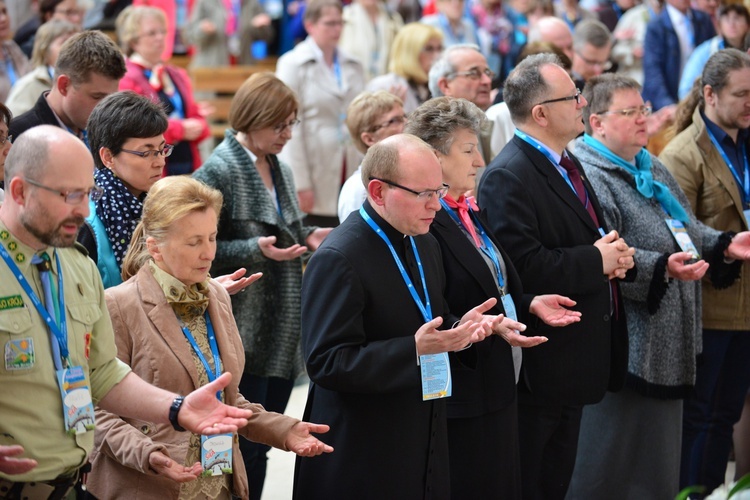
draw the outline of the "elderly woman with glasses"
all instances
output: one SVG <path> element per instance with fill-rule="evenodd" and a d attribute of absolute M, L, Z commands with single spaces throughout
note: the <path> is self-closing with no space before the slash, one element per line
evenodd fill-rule
<path fill-rule="evenodd" d="M 388 137 L 403 132 L 405 117 L 403 103 L 399 97 L 384 90 L 373 92 L 363 92 L 354 99 L 348 108 L 346 122 L 353 141 L 359 151 L 364 155 L 371 146 Z M 338 200 L 338 217 L 342 223 L 351 213 L 359 210 L 367 196 L 367 191 L 361 180 L 361 163 L 356 171 L 348 178 L 342 187 Z"/>
<path fill-rule="evenodd" d="M 678 491 L 682 432 L 682 399 L 689 395 L 695 382 L 696 357 L 701 351 L 701 279 L 706 273 L 715 287 L 727 287 L 737 278 L 741 263 L 732 260 L 750 258 L 750 233 L 722 233 L 706 226 L 696 219 L 682 190 L 663 164 L 645 149 L 647 143 L 646 120 L 652 110 L 641 98 L 639 83 L 627 77 L 608 74 L 589 79 L 583 93 L 589 104 L 584 111 L 585 135 L 576 141 L 575 152 L 598 196 L 607 225 L 616 231 L 636 249 L 634 260 L 638 271 L 635 281 L 620 284 L 627 324 L 629 343 L 629 362 L 625 388 L 617 393 L 608 392 L 601 403 L 584 407 L 576 466 L 568 494 L 572 498 L 673 498 Z"/>
<path fill-rule="evenodd" d="M 127 71 L 119 84 L 119 90 L 132 90 L 139 94 L 146 96 L 163 107 L 168 117 L 168 126 L 164 133 L 166 140 L 174 146 L 173 151 L 165 169 L 165 175 L 189 174 L 200 167 L 201 161 L 198 144 L 209 136 L 209 126 L 193 95 L 192 85 L 185 70 L 163 62 L 162 57 L 166 43 L 167 29 L 166 17 L 163 11 L 155 7 L 141 6 L 130 6 L 121 12 L 116 21 L 117 34 L 121 47 L 127 58 L 126 63 Z"/>
<path fill-rule="evenodd" d="M 276 157 L 290 140 L 297 124 L 298 102 L 294 92 L 271 73 L 256 73 L 246 80 L 234 96 L 230 107 L 229 122 L 232 128 L 194 177 L 221 191 L 225 197 L 220 216 L 216 262 L 217 273 L 243 267 L 266 276 L 256 284 L 253 293 L 235 295 L 232 300 L 234 314 L 245 349 L 247 362 L 240 386 L 241 393 L 272 411 L 283 413 L 295 381 L 303 369 L 300 347 L 300 295 L 304 254 L 317 248 L 330 230 L 302 225 L 303 215 L 298 204 L 290 167 Z M 267 446 L 242 441 L 241 446 L 251 484 L 251 498 L 260 498 L 265 476 Z"/>
<path fill-rule="evenodd" d="M 532 313 L 550 326 L 563 326 L 580 320 L 580 313 L 565 308 L 576 304 L 571 300 L 558 295 L 524 296 L 520 279 L 500 244 L 492 235 L 472 198 L 467 198 L 464 194 L 474 189 L 478 168 L 484 165 L 478 142 L 479 131 L 486 121 L 484 114 L 476 105 L 464 99 L 441 97 L 428 101 L 410 115 L 405 132 L 418 136 L 434 148 L 441 165 L 447 193 L 441 200 L 442 210 L 436 213 L 430 232 L 440 244 L 446 278 L 445 297 L 452 313 L 461 316 L 476 304 L 495 296 L 498 304 L 487 314 L 505 314 L 505 319 L 494 335 L 462 351 L 452 354 L 451 366 L 454 390 L 447 403 L 450 468 L 452 498 L 491 498 L 520 499 L 520 464 L 515 383 L 520 361 L 520 351 L 512 352 L 512 346 L 531 347 L 546 341 L 545 337 L 526 337 L 519 334 L 526 327 L 517 320 L 528 321 Z"/>

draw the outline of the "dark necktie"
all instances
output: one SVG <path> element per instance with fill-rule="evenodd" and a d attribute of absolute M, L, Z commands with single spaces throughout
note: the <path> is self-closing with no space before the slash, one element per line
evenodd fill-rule
<path fill-rule="evenodd" d="M 34 255 L 31 262 L 36 266 L 39 272 L 41 282 L 44 295 L 45 308 L 58 326 L 60 324 L 59 317 L 59 308 L 58 301 L 53 298 L 57 295 L 54 282 L 51 278 L 51 263 L 50 258 L 47 252 L 44 252 L 40 255 Z M 51 344 L 53 357 L 56 366 L 60 364 L 61 356 L 60 348 L 56 338 L 51 334 Z"/>
<path fill-rule="evenodd" d="M 584 206 L 596 226 L 600 228 L 600 225 L 592 204 L 588 198 L 586 189 L 582 181 L 580 173 L 574 162 L 568 156 L 563 156 L 560 161 L 560 165 L 565 169 L 579 199 Z"/>
<path fill-rule="evenodd" d="M 571 182 L 575 188 L 576 193 L 579 199 L 586 209 L 597 228 L 601 227 L 595 212 L 588 196 L 579 171 L 574 162 L 568 156 L 563 156 L 560 161 L 560 165 L 565 169 Z M 610 280 L 612 311 L 615 318 L 619 317 L 618 310 L 618 292 L 614 282 Z"/>

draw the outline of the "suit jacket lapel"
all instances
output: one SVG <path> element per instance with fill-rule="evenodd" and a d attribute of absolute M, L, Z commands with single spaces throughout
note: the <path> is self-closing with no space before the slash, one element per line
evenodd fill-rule
<path fill-rule="evenodd" d="M 546 177 L 552 190 L 563 202 L 567 204 L 582 221 L 591 228 L 598 233 L 598 230 L 587 211 L 573 190 L 556 168 L 544 154 L 518 137 L 514 137 L 514 140 L 530 159 L 533 166 L 535 168 Z M 594 192 L 586 180 L 584 184 L 590 193 Z M 596 216 L 601 217 L 599 210 Z M 574 159 L 575 163 L 580 166 L 580 164 Z"/>
<path fill-rule="evenodd" d="M 740 193 L 741 186 L 738 186 L 731 171 L 722 156 L 714 146 L 707 134 L 709 133 L 706 130 L 698 139 L 698 145 L 704 152 L 704 157 L 707 159 L 706 164 L 706 168 L 712 172 L 731 197 L 734 205 L 743 220 L 744 216 L 742 201 Z M 696 109 L 696 113 L 700 112 Z M 706 127 L 704 122 L 703 127 Z"/>
<path fill-rule="evenodd" d="M 479 251 L 463 233 L 450 216 L 444 209 L 437 213 L 433 225 L 444 239 L 450 251 L 454 256 L 456 261 L 474 278 L 488 297 L 496 297 L 499 295 L 497 283 L 490 279 L 493 275 L 488 272 L 488 267 L 483 257 L 478 253 Z"/>

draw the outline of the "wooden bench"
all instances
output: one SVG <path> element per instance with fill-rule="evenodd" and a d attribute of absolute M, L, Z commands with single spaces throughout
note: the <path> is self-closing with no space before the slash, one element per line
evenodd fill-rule
<path fill-rule="evenodd" d="M 229 112 L 233 96 L 239 88 L 252 74 L 266 71 L 275 72 L 276 59 L 272 58 L 253 65 L 228 66 L 218 67 L 195 68 L 189 69 L 194 91 L 198 100 L 207 102 L 215 111 L 207 117 L 211 131 L 211 137 L 220 142 L 224 137 L 225 130 L 229 127 L 228 122 Z"/>

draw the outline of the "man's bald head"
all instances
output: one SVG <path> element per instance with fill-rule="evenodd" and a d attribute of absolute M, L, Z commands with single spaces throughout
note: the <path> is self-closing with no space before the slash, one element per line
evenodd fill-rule
<path fill-rule="evenodd" d="M 545 42 L 553 44 L 562 50 L 568 58 L 572 61 L 573 57 L 573 34 L 569 26 L 564 21 L 556 17 L 548 16 L 539 19 L 529 31 L 528 40 L 529 43 L 538 42 Z"/>
<path fill-rule="evenodd" d="M 400 162 L 401 156 L 407 154 L 428 154 L 435 157 L 433 149 L 426 143 L 416 136 L 408 134 L 398 134 L 387 138 L 372 146 L 368 151 L 362 163 L 362 183 L 367 186 L 371 178 L 382 178 L 396 180 L 400 178 L 402 173 Z"/>
<path fill-rule="evenodd" d="M 6 160 L 5 165 L 5 178 L 7 182 L 18 176 L 38 179 L 43 176 L 50 164 L 50 151 L 55 152 L 60 149 L 82 149 L 88 151 L 83 143 L 77 138 L 62 128 L 49 125 L 41 125 L 27 130 L 15 140 Z"/>

